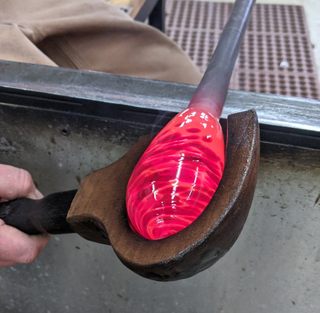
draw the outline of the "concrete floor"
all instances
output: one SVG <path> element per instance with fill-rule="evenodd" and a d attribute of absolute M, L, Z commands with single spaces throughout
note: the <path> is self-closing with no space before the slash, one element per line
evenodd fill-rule
<path fill-rule="evenodd" d="M 317 68 L 318 76 L 318 80 L 320 77 L 320 21 L 319 17 L 320 11 L 320 0 L 257 0 L 256 4 L 257 3 L 265 4 L 292 5 L 296 5 L 303 6 L 306 14 L 308 26 L 310 34 L 310 38 L 312 43 L 314 47 L 314 56 Z M 207 0 L 213 2 L 233 2 L 230 0 Z"/>

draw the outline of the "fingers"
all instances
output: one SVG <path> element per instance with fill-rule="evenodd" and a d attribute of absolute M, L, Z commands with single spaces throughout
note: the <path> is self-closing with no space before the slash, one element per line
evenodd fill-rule
<path fill-rule="evenodd" d="M 50 235 L 46 234 L 37 236 L 30 236 L 20 231 L 13 227 L 6 225 L 4 221 L 0 219 L 0 266 L 9 266 L 20 263 L 29 263 L 33 261 L 43 249 L 49 241 Z M 9 200 L 24 197 L 35 199 L 39 199 L 43 197 L 41 193 L 36 189 L 31 176 L 27 171 L 7 165 L 0 164 L 0 200 Z"/>
<path fill-rule="evenodd" d="M 30 236 L 12 227 L 5 224 L 3 220 L 0 219 L 0 266 L 9 266 L 20 263 L 29 263 L 33 261 L 44 248 L 48 242 L 50 238 L 50 234 L 46 234 L 35 236 Z"/>
<path fill-rule="evenodd" d="M 31 175 L 25 170 L 7 165 L 0 164 L 0 198 L 8 200 L 24 197 L 27 197 L 33 199 L 38 199 L 42 198 L 42 194 L 37 190 L 33 182 Z"/>

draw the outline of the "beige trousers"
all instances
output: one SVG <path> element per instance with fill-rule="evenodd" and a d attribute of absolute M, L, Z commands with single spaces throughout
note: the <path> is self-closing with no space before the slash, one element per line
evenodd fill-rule
<path fill-rule="evenodd" d="M 0 0 L 0 59 L 5 60 L 71 68 L 98 71 L 123 75 L 193 84 L 199 84 L 201 76 L 199 71 L 189 58 L 180 48 L 161 32 L 143 23 L 134 21 L 117 7 L 100 0 Z"/>

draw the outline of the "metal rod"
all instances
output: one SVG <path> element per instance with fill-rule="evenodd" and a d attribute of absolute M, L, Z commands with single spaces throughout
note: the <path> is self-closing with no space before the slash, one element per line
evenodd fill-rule
<path fill-rule="evenodd" d="M 255 0 L 236 0 L 233 7 L 227 22 L 224 28 L 221 36 L 212 58 L 197 89 L 196 90 L 190 103 L 189 107 L 199 107 L 204 108 L 211 112 L 215 117 L 220 118 L 222 110 L 225 100 L 230 80 L 237 57 L 247 26 Z"/>

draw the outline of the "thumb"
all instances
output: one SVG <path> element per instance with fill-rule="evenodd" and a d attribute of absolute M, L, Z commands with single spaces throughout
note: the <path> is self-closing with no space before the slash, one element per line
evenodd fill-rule
<path fill-rule="evenodd" d="M 39 199 L 43 197 L 41 193 L 37 190 L 34 184 L 30 173 L 25 170 L 11 166 L 7 165 L 0 164 L 0 198 L 8 200 L 24 197 L 27 197 L 33 199 Z"/>

